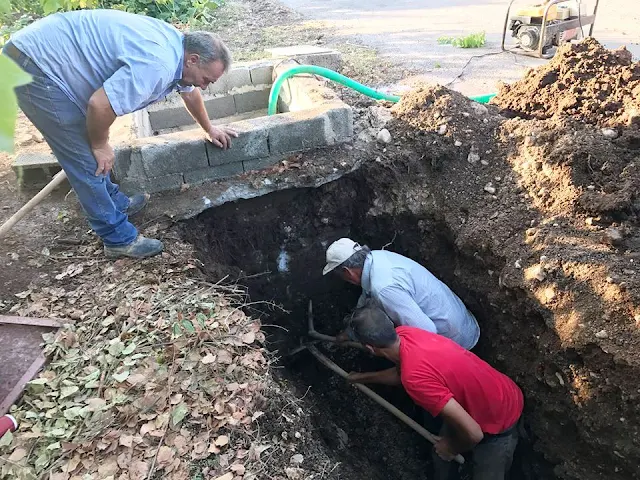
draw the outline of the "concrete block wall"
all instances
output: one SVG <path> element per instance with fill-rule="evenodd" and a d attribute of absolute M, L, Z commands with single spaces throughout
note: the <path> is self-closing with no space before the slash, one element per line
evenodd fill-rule
<path fill-rule="evenodd" d="M 196 130 L 167 134 L 139 140 L 131 148 L 118 149 L 114 174 L 123 191 L 128 194 L 143 192 L 151 193 L 182 188 L 182 184 L 198 184 L 269 167 L 292 153 L 313 148 L 329 146 L 349 140 L 353 132 L 352 109 L 346 105 L 336 103 L 309 110 L 285 113 L 270 117 L 261 117 L 227 124 L 238 132 L 238 138 L 233 139 L 231 149 L 223 150 L 206 141 L 202 133 Z"/>
<path fill-rule="evenodd" d="M 236 64 L 217 81 L 208 87 L 203 93 L 206 108 L 210 119 L 220 119 L 238 114 L 242 114 L 267 108 L 270 89 L 272 84 L 273 62 L 258 61 Z M 182 126 L 194 124 L 193 118 L 186 110 L 178 94 L 173 92 L 165 100 L 152 105 L 145 109 L 148 115 L 151 133 Z"/>

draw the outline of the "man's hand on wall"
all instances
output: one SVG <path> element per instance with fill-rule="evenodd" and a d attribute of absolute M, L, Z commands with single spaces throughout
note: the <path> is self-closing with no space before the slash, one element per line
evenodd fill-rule
<path fill-rule="evenodd" d="M 225 150 L 231 147 L 231 137 L 237 138 L 238 136 L 237 132 L 229 128 L 225 127 L 221 127 L 211 126 L 207 134 L 209 141 L 218 147 Z"/>
<path fill-rule="evenodd" d="M 111 146 L 107 143 L 102 146 L 98 147 L 94 147 L 92 150 L 98 165 L 95 175 L 98 176 L 102 174 L 108 175 L 113 167 L 115 155 L 113 150 Z"/>

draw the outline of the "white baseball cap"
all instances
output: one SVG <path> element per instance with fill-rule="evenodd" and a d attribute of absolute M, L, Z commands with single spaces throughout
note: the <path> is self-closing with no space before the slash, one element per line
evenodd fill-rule
<path fill-rule="evenodd" d="M 326 258 L 327 264 L 323 270 L 323 275 L 328 274 L 362 248 L 359 244 L 348 238 L 341 238 L 330 245 L 326 252 Z"/>

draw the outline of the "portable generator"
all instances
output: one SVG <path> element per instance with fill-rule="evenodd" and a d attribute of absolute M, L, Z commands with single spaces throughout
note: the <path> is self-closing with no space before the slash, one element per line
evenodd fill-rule
<path fill-rule="evenodd" d="M 584 36 L 583 27 L 590 25 L 589 36 L 591 36 L 597 12 L 599 0 L 595 0 L 595 4 L 592 14 L 587 14 L 585 2 L 581 0 L 547 0 L 539 4 L 522 7 L 512 12 L 512 7 L 515 0 L 510 0 L 504 25 L 502 43 L 502 49 L 507 50 L 505 46 L 507 31 L 511 31 L 511 35 L 515 40 L 515 46 L 508 49 L 511 51 L 546 58 L 552 57 L 557 47 L 567 42 Z"/>

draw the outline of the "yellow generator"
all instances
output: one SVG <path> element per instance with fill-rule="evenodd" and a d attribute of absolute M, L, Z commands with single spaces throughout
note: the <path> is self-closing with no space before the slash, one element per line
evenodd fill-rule
<path fill-rule="evenodd" d="M 552 57 L 556 48 L 564 43 L 584 36 L 583 27 L 590 25 L 589 36 L 591 36 L 597 12 L 599 0 L 595 0 L 595 4 L 592 15 L 586 14 L 586 7 L 585 0 L 547 0 L 535 5 L 524 6 L 516 10 L 511 8 L 516 0 L 510 0 L 504 26 L 502 40 L 502 49 L 507 50 L 505 46 L 507 31 L 511 31 L 511 35 L 515 40 L 515 46 L 507 48 L 511 51 L 546 58 Z"/>

